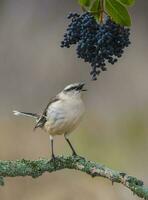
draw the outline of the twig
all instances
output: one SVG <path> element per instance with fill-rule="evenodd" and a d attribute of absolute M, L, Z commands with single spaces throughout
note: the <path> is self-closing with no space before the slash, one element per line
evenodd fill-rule
<path fill-rule="evenodd" d="M 56 157 L 55 161 L 45 159 L 41 159 L 32 161 L 23 159 L 22 160 L 10 161 L 0 161 L 0 185 L 4 185 L 4 177 L 28 176 L 33 176 L 31 177 L 36 178 L 40 176 L 45 172 L 47 172 L 51 173 L 51 172 L 67 168 L 68 169 L 73 169 L 81 171 L 86 173 L 94 177 L 98 176 L 103 177 L 109 179 L 113 184 L 114 182 L 123 184 L 124 186 L 128 188 L 135 194 L 140 197 L 146 199 L 144 200 L 148 200 L 148 188 L 144 187 L 144 185 L 142 181 L 137 179 L 137 178 L 130 176 L 125 173 L 113 170 L 101 164 L 86 160 L 87 159 L 77 156 L 72 156 L 66 157 L 60 156 L 62 157 Z"/>
<path fill-rule="evenodd" d="M 99 10 L 100 14 L 100 23 L 103 24 L 104 12 L 104 0 L 100 0 L 100 12 Z"/>

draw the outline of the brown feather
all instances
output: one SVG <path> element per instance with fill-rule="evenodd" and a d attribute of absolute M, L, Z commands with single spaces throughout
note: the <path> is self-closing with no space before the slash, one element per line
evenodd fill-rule
<path fill-rule="evenodd" d="M 47 105 L 43 112 L 43 113 L 37 122 L 34 128 L 34 130 L 39 127 L 42 128 L 43 128 L 43 127 L 47 120 L 46 118 L 47 114 L 47 111 L 50 105 L 55 102 L 59 100 L 58 96 L 57 96 L 53 98 L 52 98 Z"/>

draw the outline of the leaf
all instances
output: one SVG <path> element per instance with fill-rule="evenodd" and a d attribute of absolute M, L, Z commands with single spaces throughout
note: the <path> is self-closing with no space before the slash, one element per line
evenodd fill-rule
<path fill-rule="evenodd" d="M 119 2 L 128 6 L 130 6 L 134 5 L 135 1 L 136 0 L 118 0 Z"/>
<path fill-rule="evenodd" d="M 79 4 L 83 7 L 89 7 L 91 3 L 91 0 L 78 0 Z"/>
<path fill-rule="evenodd" d="M 100 8 L 99 10 L 100 4 L 100 0 L 79 0 L 79 4 L 81 5 L 83 9 L 89 12 L 93 15 L 94 15 L 94 16 L 96 19 L 97 21 L 99 19 L 100 13 Z"/>
<path fill-rule="evenodd" d="M 101 0 L 80 0 L 78 1 L 80 5 L 86 9 L 88 11 L 92 12 L 96 12 L 97 14 L 98 10 L 99 2 Z"/>
<path fill-rule="evenodd" d="M 94 14 L 94 16 L 98 22 L 99 19 L 100 13 L 100 7 L 99 9 L 100 5 L 100 1 L 99 3 L 100 0 L 92 0 L 91 4 L 89 8 L 89 12 L 90 11 L 93 16 Z"/>
<path fill-rule="evenodd" d="M 99 1 L 101 0 L 92 0 L 90 5 L 89 10 L 93 12 L 97 12 L 95 13 L 99 12 L 99 3 L 100 5 Z"/>
<path fill-rule="evenodd" d="M 131 20 L 127 10 L 125 6 L 121 4 L 118 0 L 106 0 L 105 6 L 106 10 L 109 15 L 113 20 L 114 21 L 119 24 L 125 26 L 131 26 Z"/>

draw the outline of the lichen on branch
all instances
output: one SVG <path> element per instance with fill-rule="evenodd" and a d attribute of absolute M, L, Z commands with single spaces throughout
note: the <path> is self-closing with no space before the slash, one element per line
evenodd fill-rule
<path fill-rule="evenodd" d="M 40 176 L 45 172 L 47 172 L 51 173 L 51 172 L 63 169 L 73 169 L 81 171 L 86 173 L 94 177 L 100 176 L 109 179 L 113 184 L 114 182 L 123 184 L 124 186 L 128 188 L 135 194 L 140 197 L 146 199 L 144 200 L 148 200 L 148 188 L 144 187 L 144 185 L 142 181 L 137 179 L 137 178 L 130 176 L 125 173 L 113 170 L 101 164 L 86 160 L 85 158 L 77 156 L 68 156 L 70 157 L 58 156 L 60 157 L 56 157 L 55 161 L 51 160 L 44 159 L 34 160 L 33 161 L 24 159 L 13 161 L 4 161 L 0 160 L 0 185 L 4 185 L 4 177 L 28 176 L 35 178 L 36 178 Z"/>

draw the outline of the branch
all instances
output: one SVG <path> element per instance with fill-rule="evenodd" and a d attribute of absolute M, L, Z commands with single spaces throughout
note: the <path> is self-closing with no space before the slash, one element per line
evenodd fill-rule
<path fill-rule="evenodd" d="M 103 165 L 90 161 L 88 161 L 84 158 L 77 156 L 72 156 L 66 157 L 60 156 L 62 157 L 56 157 L 55 161 L 43 159 L 41 159 L 33 161 L 22 159 L 23 160 L 9 161 L 0 161 L 0 185 L 4 185 L 4 177 L 28 176 L 33 176 L 31 177 L 36 178 L 40 176 L 45 172 L 47 172 L 51 173 L 51 172 L 67 168 L 68 169 L 73 169 L 81 171 L 86 173 L 94 177 L 98 176 L 103 177 L 109 179 L 113 184 L 114 182 L 123 184 L 124 186 L 128 188 L 135 194 L 140 197 L 146 199 L 144 200 L 148 200 L 148 188 L 144 187 L 144 185 L 142 181 L 137 179 L 137 178 L 130 176 L 125 173 L 117 171 L 110 169 Z"/>

